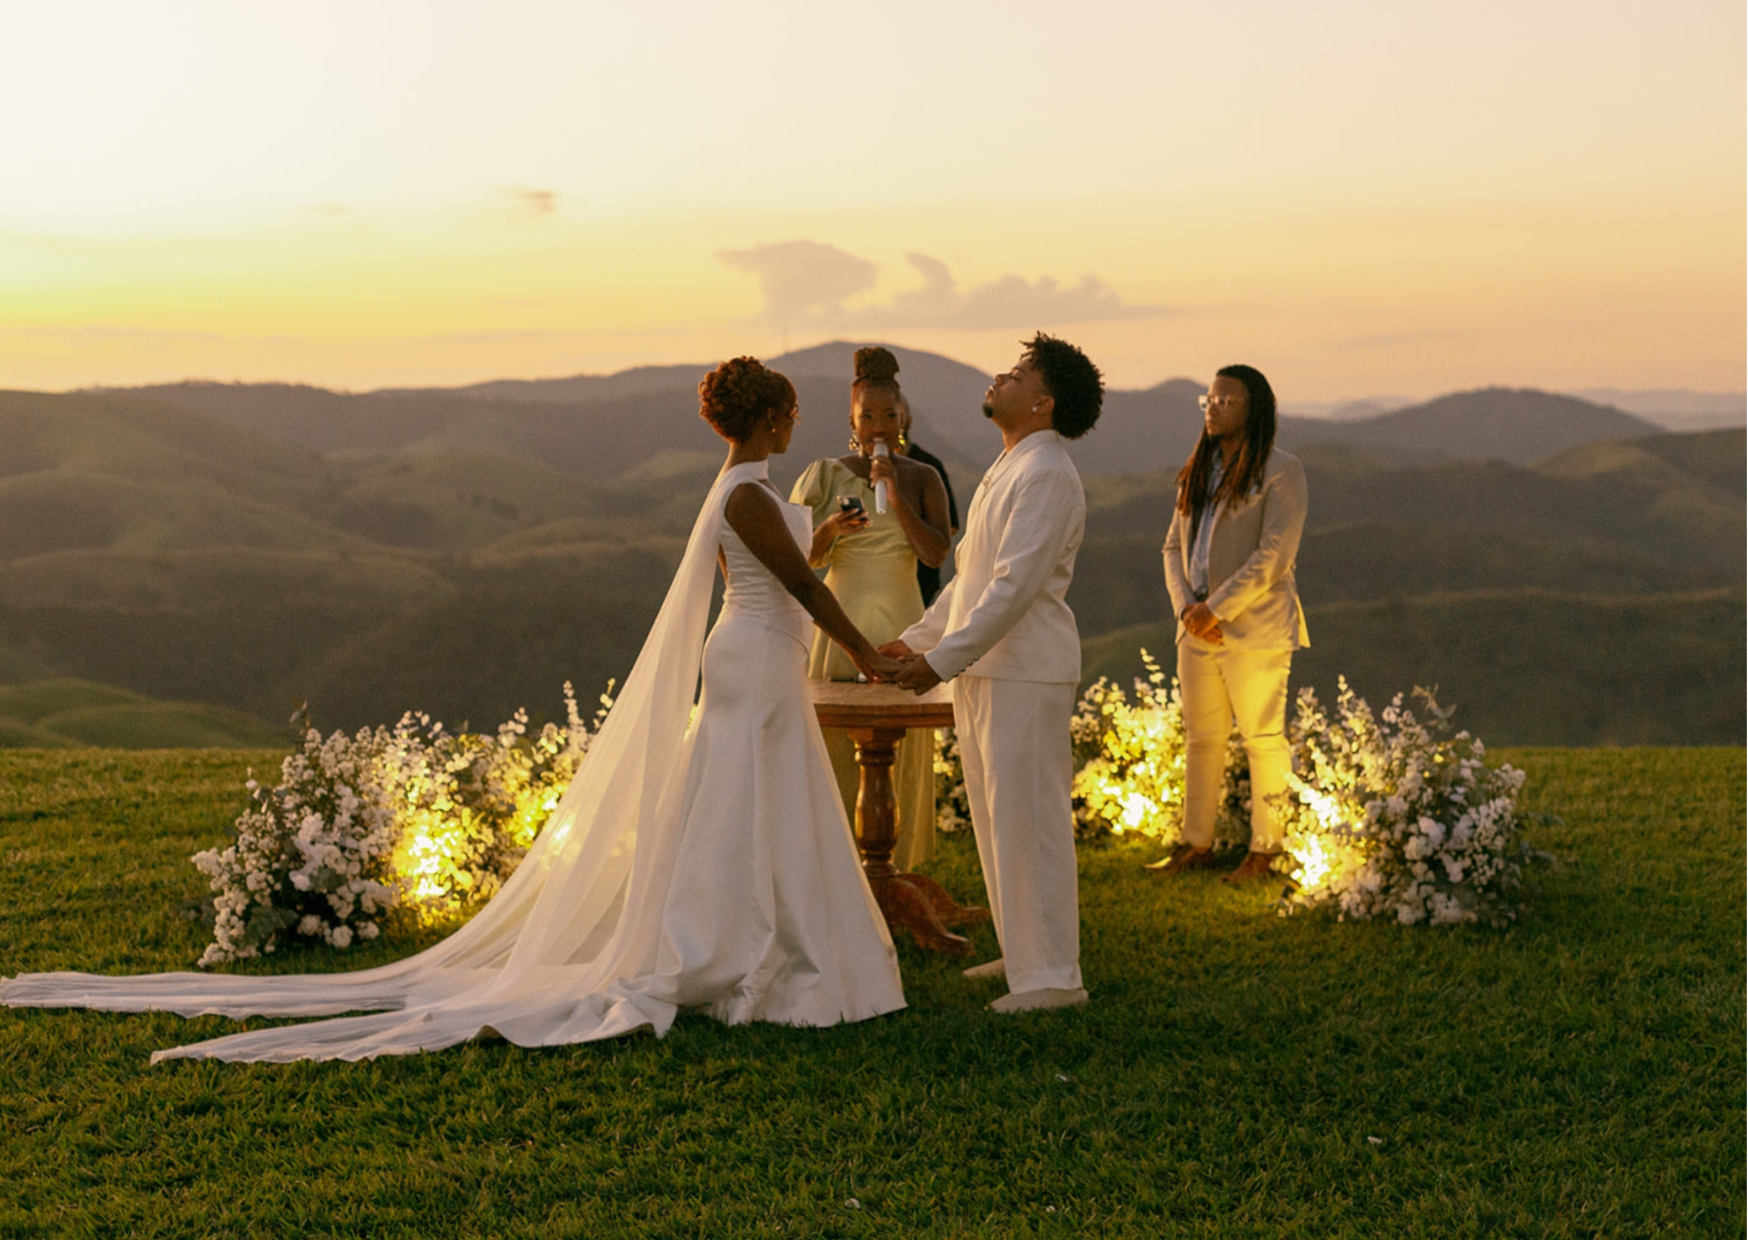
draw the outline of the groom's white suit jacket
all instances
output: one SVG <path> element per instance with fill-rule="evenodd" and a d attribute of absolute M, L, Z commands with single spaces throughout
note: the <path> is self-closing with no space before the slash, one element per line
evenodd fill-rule
<path fill-rule="evenodd" d="M 1065 599 L 1084 530 L 1085 504 L 1080 478 L 1057 433 L 1039 430 L 997 459 L 982 479 L 968 511 L 965 534 L 955 553 L 957 572 L 921 619 L 900 636 L 913 650 L 924 652 L 930 666 L 946 681 L 964 673 L 982 677 L 1052 683 L 1079 683 L 1080 645 L 1075 619 Z"/>

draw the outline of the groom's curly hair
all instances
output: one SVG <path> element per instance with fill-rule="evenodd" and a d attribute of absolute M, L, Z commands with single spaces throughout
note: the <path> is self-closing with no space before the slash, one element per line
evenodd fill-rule
<path fill-rule="evenodd" d="M 1042 378 L 1045 390 L 1054 400 L 1052 424 L 1057 433 L 1068 439 L 1078 439 L 1094 427 L 1100 414 L 1104 389 L 1101 372 L 1077 346 L 1039 331 L 1030 341 L 1024 343 L 1026 355 Z"/>
<path fill-rule="evenodd" d="M 769 368 L 753 356 L 742 356 L 723 362 L 699 383 L 700 414 L 725 438 L 738 443 L 750 436 L 760 419 L 772 413 L 785 413 L 796 405 L 795 388 L 784 375 Z"/>

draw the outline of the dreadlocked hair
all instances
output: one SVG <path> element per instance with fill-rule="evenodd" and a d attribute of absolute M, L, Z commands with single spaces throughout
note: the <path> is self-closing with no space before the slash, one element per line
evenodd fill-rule
<path fill-rule="evenodd" d="M 1192 531 L 1199 526 L 1205 504 L 1235 505 L 1263 482 L 1276 431 L 1277 409 L 1275 393 L 1262 373 L 1249 365 L 1235 364 L 1221 368 L 1216 376 L 1237 379 L 1247 392 L 1247 419 L 1242 443 L 1231 465 L 1222 476 L 1216 495 L 1207 496 L 1208 482 L 1216 456 L 1221 452 L 1220 441 L 1210 436 L 1205 428 L 1177 477 L 1176 510 L 1192 518 Z"/>

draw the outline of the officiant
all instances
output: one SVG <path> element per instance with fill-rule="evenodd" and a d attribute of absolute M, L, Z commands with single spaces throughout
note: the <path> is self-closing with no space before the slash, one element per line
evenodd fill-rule
<path fill-rule="evenodd" d="M 890 350 L 876 346 L 857 350 L 849 416 L 849 452 L 811 463 L 793 488 L 790 499 L 814 509 L 815 530 L 809 563 L 827 570 L 825 580 L 858 629 L 877 643 L 891 640 L 922 616 L 924 605 L 917 577 L 919 565 L 937 570 L 950 550 L 950 512 L 944 484 L 935 469 L 907 456 L 903 394 L 897 379 L 899 365 Z M 897 808 L 898 838 L 892 859 L 900 870 L 911 870 L 934 855 L 933 731 L 914 729 L 899 743 L 892 773 Z M 860 778 L 854 744 L 841 728 L 825 728 L 824 734 L 848 814 L 853 819 Z M 855 680 L 856 669 L 831 642 L 814 641 L 807 674 L 814 679 Z"/>

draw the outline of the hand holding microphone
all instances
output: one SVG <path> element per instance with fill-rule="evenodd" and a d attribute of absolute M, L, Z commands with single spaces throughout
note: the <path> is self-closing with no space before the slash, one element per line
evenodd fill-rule
<path fill-rule="evenodd" d="M 883 514 L 887 511 L 889 500 L 889 484 L 882 478 L 874 483 L 875 509 L 877 514 Z M 873 458 L 877 460 L 890 460 L 890 451 L 885 441 L 881 439 L 875 441 L 872 452 Z"/>

